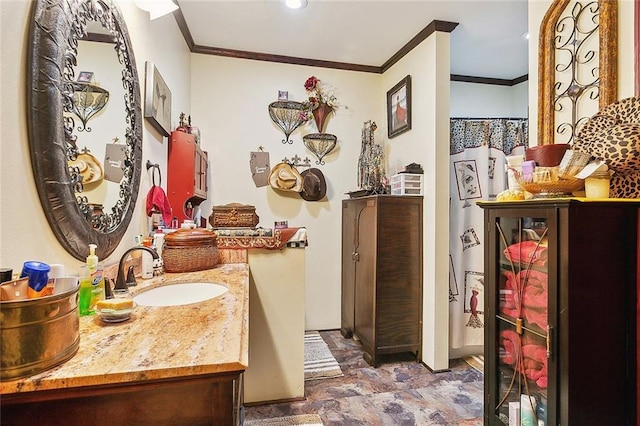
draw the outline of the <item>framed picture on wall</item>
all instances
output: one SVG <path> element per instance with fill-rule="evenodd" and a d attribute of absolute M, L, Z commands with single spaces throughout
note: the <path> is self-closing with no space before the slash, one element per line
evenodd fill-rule
<path fill-rule="evenodd" d="M 146 64 L 145 97 L 144 116 L 153 126 L 157 130 L 164 136 L 169 136 L 171 129 L 171 93 L 155 65 L 147 60 Z"/>
<path fill-rule="evenodd" d="M 90 83 L 93 77 L 94 72 L 84 71 L 80 71 L 77 80 L 79 82 L 86 83 Z"/>
<path fill-rule="evenodd" d="M 408 75 L 387 92 L 387 113 L 388 137 L 392 138 L 411 129 L 411 77 Z"/>

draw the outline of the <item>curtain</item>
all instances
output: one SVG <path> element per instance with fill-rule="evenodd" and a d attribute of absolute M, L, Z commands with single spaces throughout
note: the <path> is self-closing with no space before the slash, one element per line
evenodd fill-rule
<path fill-rule="evenodd" d="M 475 205 L 475 201 L 494 199 L 495 195 L 507 188 L 506 163 L 505 156 L 523 154 L 528 140 L 528 119 L 451 119 L 450 146 L 450 250 L 449 295 L 450 311 L 450 349 L 454 352 L 464 348 L 483 345 L 484 331 L 484 243 L 483 209 Z"/>

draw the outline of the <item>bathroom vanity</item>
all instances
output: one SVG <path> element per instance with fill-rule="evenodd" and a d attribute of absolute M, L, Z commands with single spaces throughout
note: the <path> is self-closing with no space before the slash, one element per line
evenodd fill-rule
<path fill-rule="evenodd" d="M 130 320 L 120 323 L 107 324 L 92 316 L 80 317 L 80 347 L 76 355 L 64 364 L 34 376 L 0 383 L 0 395 L 2 423 L 15 425 L 28 424 L 66 425 L 79 424 L 105 425 L 122 424 L 178 424 L 183 425 L 206 424 L 235 425 L 241 424 L 240 410 L 243 396 L 243 374 L 248 365 L 249 266 L 245 263 L 219 265 L 212 269 L 193 273 L 167 274 L 142 282 L 132 291 L 133 295 L 146 289 L 176 282 L 214 282 L 223 284 L 230 289 L 217 298 L 194 304 L 165 307 L 137 307 Z"/>

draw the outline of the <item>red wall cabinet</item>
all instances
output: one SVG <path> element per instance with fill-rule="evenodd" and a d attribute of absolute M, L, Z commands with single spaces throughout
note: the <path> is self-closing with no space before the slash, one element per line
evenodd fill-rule
<path fill-rule="evenodd" d="M 169 137 L 168 158 L 168 171 L 167 196 L 173 211 L 173 215 L 181 223 L 186 219 L 193 219 L 193 212 L 187 206 L 189 202 L 194 210 L 201 202 L 207 199 L 207 189 L 208 155 L 196 143 L 193 135 L 180 131 L 173 131 Z"/>

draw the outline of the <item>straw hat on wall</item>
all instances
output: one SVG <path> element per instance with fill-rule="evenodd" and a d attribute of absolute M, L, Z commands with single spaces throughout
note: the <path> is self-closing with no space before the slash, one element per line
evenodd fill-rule
<path fill-rule="evenodd" d="M 284 191 L 301 192 L 303 179 L 302 176 L 295 167 L 290 164 L 282 161 L 273 167 L 269 176 L 269 183 L 272 188 Z"/>

